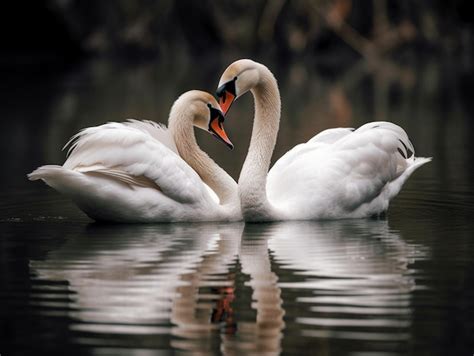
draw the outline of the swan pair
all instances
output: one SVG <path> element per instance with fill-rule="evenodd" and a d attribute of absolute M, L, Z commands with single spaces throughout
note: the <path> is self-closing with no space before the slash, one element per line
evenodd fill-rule
<path fill-rule="evenodd" d="M 123 123 L 111 123 L 83 130 L 70 140 L 70 155 L 63 166 L 43 166 L 28 175 L 31 180 L 41 179 L 58 191 L 68 196 L 92 219 L 126 222 L 220 221 L 259 221 L 361 218 L 379 214 L 387 210 L 390 201 L 399 191 L 410 175 L 431 158 L 415 158 L 413 146 L 404 130 L 397 125 L 387 122 L 372 122 L 357 129 L 345 128 L 329 129 L 319 133 L 307 142 L 296 146 L 279 159 L 269 172 L 269 167 L 279 128 L 281 102 L 276 79 L 266 66 L 245 58 L 232 63 L 221 76 L 217 92 L 218 101 L 210 94 L 199 91 L 191 91 L 180 96 L 171 109 L 168 128 L 152 122 L 134 120 Z M 254 95 L 255 113 L 250 147 L 241 172 L 238 184 L 205 153 L 198 147 L 193 131 L 193 126 L 209 131 L 231 148 L 233 147 L 223 127 L 224 117 L 235 100 L 249 91 Z"/>

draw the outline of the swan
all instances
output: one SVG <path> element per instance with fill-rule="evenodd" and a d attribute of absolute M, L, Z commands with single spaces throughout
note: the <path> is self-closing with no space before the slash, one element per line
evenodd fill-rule
<path fill-rule="evenodd" d="M 40 167 L 28 175 L 29 180 L 42 180 L 48 185 L 70 198 L 92 219 L 119 222 L 167 222 L 190 221 L 242 221 L 237 183 L 204 152 L 198 147 L 193 130 L 193 126 L 206 130 L 231 148 L 233 147 L 223 127 L 224 117 L 215 98 L 210 93 L 194 90 L 181 94 L 170 110 L 168 127 L 149 121 L 130 120 L 122 123 L 111 122 L 100 126 L 87 128 L 72 137 L 65 147 L 69 147 L 68 157 L 63 166 L 49 165 Z"/>
<path fill-rule="evenodd" d="M 307 142 L 297 145 L 280 158 L 269 172 L 270 161 L 275 144 L 279 127 L 281 102 L 277 82 L 270 70 L 266 66 L 248 59 L 242 59 L 231 64 L 221 76 L 216 94 L 224 114 L 228 112 L 233 102 L 248 91 L 252 93 L 255 103 L 255 114 L 249 150 L 238 180 L 238 187 L 244 221 L 302 220 L 352 218 L 362 218 L 380 214 L 387 210 L 390 200 L 397 195 L 404 183 L 415 170 L 432 159 L 430 158 L 415 158 L 413 146 L 404 130 L 391 122 L 373 122 L 366 124 L 355 130 L 351 128 L 335 128 L 322 131 Z"/>

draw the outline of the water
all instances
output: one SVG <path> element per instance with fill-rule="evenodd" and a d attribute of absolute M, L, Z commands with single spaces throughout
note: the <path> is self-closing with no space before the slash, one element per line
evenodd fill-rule
<path fill-rule="evenodd" d="M 282 126 L 275 157 L 320 130 L 333 126 L 357 126 L 374 119 L 392 120 L 406 128 L 420 155 L 434 157 L 433 162 L 417 171 L 392 204 L 386 218 L 316 222 L 299 222 L 264 224 L 197 224 L 103 225 L 92 223 L 71 202 L 39 183 L 26 182 L 24 174 L 43 163 L 61 163 L 65 156 L 59 150 L 70 135 L 83 127 L 134 116 L 164 121 L 172 101 L 182 92 L 193 87 L 214 89 L 218 74 L 230 60 L 223 59 L 214 63 L 191 64 L 185 61 L 134 66 L 93 61 L 55 76 L 38 73 L 10 73 L 0 89 L 6 103 L 2 108 L 1 153 L 4 170 L 0 180 L 0 254 L 0 355 L 53 353 L 108 355 L 135 355 L 188 353 L 257 354 L 286 354 L 419 355 L 470 354 L 474 353 L 474 188 L 472 106 L 465 93 L 462 73 L 454 66 L 432 62 L 400 66 L 391 78 L 382 68 L 368 68 L 362 63 L 337 78 L 325 78 L 307 63 L 295 63 L 290 66 L 274 66 L 282 90 L 283 104 Z M 232 152 L 203 133 L 198 135 L 202 147 L 236 178 L 249 140 L 252 101 L 244 97 L 234 105 L 226 127 L 237 148 Z"/>

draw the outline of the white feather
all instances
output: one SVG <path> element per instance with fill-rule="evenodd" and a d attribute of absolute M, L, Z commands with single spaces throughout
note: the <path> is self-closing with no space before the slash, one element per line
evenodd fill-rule
<path fill-rule="evenodd" d="M 69 155 L 63 166 L 42 166 L 27 176 L 32 180 L 42 179 L 53 188 L 71 197 L 81 209 L 94 219 L 128 222 L 195 221 L 224 220 L 216 194 L 205 184 L 194 170 L 178 155 L 174 139 L 164 126 L 148 121 L 131 120 L 124 123 L 110 123 L 85 129 L 74 136 L 65 146 L 69 146 Z"/>
<path fill-rule="evenodd" d="M 430 158 L 415 158 L 413 146 L 402 128 L 390 122 L 373 122 L 356 129 L 332 129 L 321 132 L 306 143 L 298 145 L 278 160 L 267 176 L 267 192 L 269 201 L 286 212 L 291 219 L 321 219 L 362 217 L 381 213 L 387 209 L 390 201 L 400 190 L 403 184 L 416 168 L 430 161 Z"/>

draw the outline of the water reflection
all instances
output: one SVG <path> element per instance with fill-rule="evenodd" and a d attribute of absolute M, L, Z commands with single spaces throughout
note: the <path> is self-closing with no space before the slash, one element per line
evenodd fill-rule
<path fill-rule="evenodd" d="M 306 295 L 297 297 L 290 302 L 304 306 L 301 312 L 293 313 L 294 322 L 301 325 L 302 334 L 309 337 L 372 341 L 405 340 L 409 338 L 409 330 L 411 323 L 411 293 L 415 287 L 414 279 L 411 275 L 409 268 L 415 257 L 421 258 L 427 253 L 419 246 L 407 244 L 398 233 L 389 229 L 386 221 L 361 220 L 341 222 L 283 224 L 273 233 L 269 247 L 273 254 L 275 262 L 283 269 L 292 271 L 295 277 L 278 283 L 284 289 L 306 291 Z"/>
<path fill-rule="evenodd" d="M 360 221 L 278 223 L 265 225 L 223 224 L 189 224 L 146 226 L 110 226 L 90 225 L 83 233 L 67 237 L 60 247 L 49 252 L 45 259 L 29 261 L 34 280 L 41 281 L 32 301 L 43 316 L 67 316 L 70 320 L 69 327 L 74 336 L 72 342 L 88 346 L 130 347 L 131 338 L 142 348 L 169 347 L 199 353 L 219 350 L 227 355 L 237 352 L 279 354 L 284 344 L 299 350 L 299 343 L 334 339 L 379 342 L 403 342 L 408 339 L 411 322 L 411 293 L 416 286 L 410 272 L 410 262 L 426 253 L 421 247 L 406 243 L 396 231 L 392 231 L 385 220 L 358 220 Z M 372 345 L 370 350 L 381 350 Z"/>
<path fill-rule="evenodd" d="M 81 235 L 68 237 L 65 243 L 57 250 L 50 252 L 44 261 L 30 261 L 30 267 L 36 273 L 38 278 L 59 281 L 64 280 L 68 282 L 68 288 L 75 293 L 67 303 L 68 308 L 73 309 L 67 314 L 75 319 L 89 323 L 72 326 L 78 329 L 96 332 L 108 332 L 115 330 L 111 324 L 118 323 L 117 332 L 136 333 L 136 326 L 141 333 L 157 331 L 151 326 L 161 322 L 166 323 L 170 318 L 169 309 L 181 307 L 173 301 L 179 298 L 180 286 L 189 286 L 188 275 L 197 273 L 197 268 L 201 268 L 206 258 L 213 254 L 225 255 L 224 250 L 229 243 L 238 242 L 242 229 L 241 225 L 214 226 L 202 225 L 176 225 L 144 226 L 110 226 L 92 225 Z"/>
<path fill-rule="evenodd" d="M 232 304 L 235 298 L 235 275 L 232 271 L 232 267 L 237 261 L 243 227 L 243 222 L 229 225 L 214 226 L 212 230 L 220 237 L 216 240 L 208 242 L 207 246 L 201 250 L 201 260 L 194 270 L 177 276 L 184 283 L 177 288 L 177 294 L 173 302 L 170 314 L 170 320 L 174 325 L 170 333 L 175 337 L 171 342 L 172 348 L 191 351 L 210 351 L 219 347 L 218 338 L 212 338 L 212 334 L 234 335 L 237 328 Z"/>

